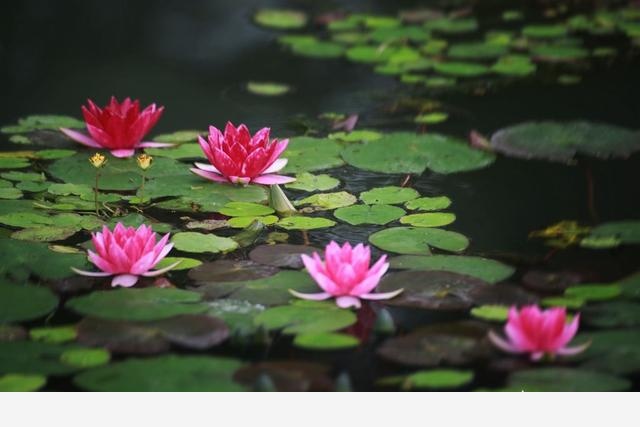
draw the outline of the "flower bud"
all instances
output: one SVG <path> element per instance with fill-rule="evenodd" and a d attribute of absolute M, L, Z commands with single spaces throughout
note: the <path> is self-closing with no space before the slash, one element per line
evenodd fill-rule
<path fill-rule="evenodd" d="M 106 157 L 100 153 L 95 153 L 94 155 L 89 158 L 89 162 L 96 168 L 100 168 L 104 167 L 107 161 Z"/>
<path fill-rule="evenodd" d="M 136 159 L 138 165 L 142 170 L 146 170 L 151 167 L 153 161 L 153 157 L 147 154 L 139 154 Z"/>

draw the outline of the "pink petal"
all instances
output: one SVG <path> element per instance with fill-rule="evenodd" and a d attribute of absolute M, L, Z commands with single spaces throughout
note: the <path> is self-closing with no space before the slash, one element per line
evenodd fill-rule
<path fill-rule="evenodd" d="M 511 353 L 517 354 L 523 352 L 515 346 L 498 335 L 492 330 L 490 330 L 488 336 L 489 340 L 497 347 L 506 352 Z"/>
<path fill-rule="evenodd" d="M 71 270 L 80 275 L 92 277 L 105 277 L 113 275 L 111 274 L 113 273 L 103 272 L 90 272 L 78 269 L 74 267 L 71 267 Z"/>
<path fill-rule="evenodd" d="M 198 162 L 193 163 L 195 164 L 195 165 L 198 169 L 218 174 L 222 173 L 214 166 L 210 164 L 206 164 Z"/>
<path fill-rule="evenodd" d="M 262 175 L 255 178 L 252 181 L 257 184 L 267 185 L 280 184 L 284 184 L 292 182 L 296 180 L 295 178 L 286 176 L 270 174 L 265 174 L 267 175 Z"/>
<path fill-rule="evenodd" d="M 111 154 L 115 157 L 119 158 L 123 158 L 130 157 L 134 155 L 135 151 L 134 149 L 117 149 L 111 151 Z"/>
<path fill-rule="evenodd" d="M 559 349 L 556 353 L 559 355 L 566 356 L 570 356 L 578 354 L 585 351 L 591 344 L 591 340 L 581 345 L 570 347 L 564 347 Z"/>
<path fill-rule="evenodd" d="M 202 170 L 195 168 L 191 168 L 190 171 L 206 179 L 217 182 L 230 182 L 224 177 L 216 173 Z"/>
<path fill-rule="evenodd" d="M 389 299 L 393 298 L 403 292 L 403 288 L 397 290 L 389 292 L 383 293 L 371 293 L 359 295 L 359 298 L 369 300 L 382 300 Z"/>
<path fill-rule="evenodd" d="M 351 307 L 360 308 L 361 306 L 360 300 L 358 298 L 351 296 L 341 296 L 336 298 L 336 303 L 338 307 L 343 308 L 349 308 Z"/>
<path fill-rule="evenodd" d="M 282 158 L 275 160 L 271 165 L 262 172 L 262 174 L 267 174 L 274 173 L 278 172 L 285 167 L 288 162 L 288 159 Z"/>
<path fill-rule="evenodd" d="M 153 277 L 161 275 L 167 272 L 172 269 L 178 265 L 183 261 L 181 260 L 176 261 L 178 262 L 173 263 L 168 266 L 158 270 L 152 271 L 146 271 L 148 272 L 142 274 L 142 276 L 147 277 Z"/>
<path fill-rule="evenodd" d="M 138 275 L 145 273 L 153 267 L 154 263 L 155 255 L 153 252 L 149 252 L 136 261 L 131 267 L 129 271 L 131 274 Z"/>
<path fill-rule="evenodd" d="M 125 274 L 121 274 L 123 275 L 118 275 L 113 278 L 111 283 L 112 287 L 122 286 L 123 287 L 130 287 L 134 286 L 137 282 L 139 278 L 137 275 Z"/>
<path fill-rule="evenodd" d="M 66 128 L 60 128 L 60 131 L 73 140 L 89 147 L 96 148 L 104 148 L 99 143 L 92 138 L 83 134 L 80 132 L 76 131 Z"/>
<path fill-rule="evenodd" d="M 289 289 L 289 292 L 293 295 L 299 298 L 307 300 L 325 300 L 331 298 L 330 294 L 325 292 L 309 294 L 305 293 L 301 293 L 291 289 Z"/>
<path fill-rule="evenodd" d="M 139 143 L 136 147 L 143 148 L 159 148 L 172 147 L 176 145 L 171 143 L 166 143 L 147 141 L 149 142 L 143 142 Z"/>

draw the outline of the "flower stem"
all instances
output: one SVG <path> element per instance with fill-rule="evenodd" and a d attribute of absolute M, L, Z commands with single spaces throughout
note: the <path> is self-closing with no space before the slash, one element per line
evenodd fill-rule
<path fill-rule="evenodd" d="M 142 179 L 139 193 L 140 193 L 139 200 L 139 204 L 142 205 L 144 204 L 144 190 L 146 178 L 146 175 L 143 170 L 143 172 L 141 175 Z"/>
<path fill-rule="evenodd" d="M 95 183 L 94 192 L 95 212 L 99 217 L 99 206 L 98 202 L 99 188 L 99 178 L 100 174 L 97 169 L 96 172 Z"/>

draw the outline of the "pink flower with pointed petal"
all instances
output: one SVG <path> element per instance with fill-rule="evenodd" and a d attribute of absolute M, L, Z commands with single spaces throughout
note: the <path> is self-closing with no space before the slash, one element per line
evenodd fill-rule
<path fill-rule="evenodd" d="M 112 233 L 105 225 L 101 232 L 92 233 L 92 239 L 96 252 L 88 250 L 88 259 L 102 272 L 90 272 L 72 268 L 74 272 L 85 276 L 100 277 L 115 276 L 111 283 L 113 287 L 119 286 L 130 287 L 136 284 L 140 276 L 149 277 L 158 276 L 170 270 L 179 264 L 179 261 L 159 270 L 151 270 L 161 260 L 166 256 L 173 247 L 173 243 L 168 243 L 169 233 L 157 241 L 157 235 L 150 227 L 143 224 L 137 228 L 125 226 L 121 223 L 117 223 Z"/>
<path fill-rule="evenodd" d="M 401 293 L 403 289 L 385 293 L 372 293 L 389 267 L 389 263 L 386 260 L 386 255 L 382 256 L 374 265 L 370 267 L 371 252 L 370 247 L 359 244 L 353 247 L 347 242 L 341 247 L 333 241 L 325 248 L 325 258 L 324 263 L 317 253 L 313 253 L 311 257 L 307 255 L 301 256 L 307 270 L 323 292 L 312 294 L 300 293 L 290 289 L 293 295 L 303 299 L 316 300 L 325 300 L 335 296 L 337 305 L 342 308 L 347 308 L 351 307 L 360 308 L 361 304 L 360 299 L 375 300 L 390 299 Z"/>
<path fill-rule="evenodd" d="M 567 324 L 566 309 L 558 307 L 542 310 L 537 305 L 528 305 L 518 311 L 515 305 L 511 307 L 508 314 L 508 320 L 504 329 L 507 341 L 491 330 L 488 338 L 499 348 L 507 352 L 519 354 L 528 353 L 533 361 L 540 360 L 545 354 L 552 357 L 556 355 L 567 356 L 574 355 L 586 350 L 590 343 L 574 347 L 566 346 L 573 338 L 577 332 L 579 325 L 579 313 L 575 316 L 571 322 Z"/>
<path fill-rule="evenodd" d="M 207 179 L 218 182 L 228 182 L 245 185 L 251 183 L 268 185 L 277 184 L 283 184 L 295 181 L 295 178 L 275 174 L 287 165 L 287 159 L 279 157 L 288 145 L 288 140 L 269 139 L 270 128 L 263 128 L 251 136 L 249 130 L 246 125 L 242 124 L 236 128 L 232 123 L 228 122 L 223 133 L 211 125 L 207 139 L 199 137 L 199 143 L 210 164 L 195 163 L 196 168 L 191 168 L 192 172 Z"/>
<path fill-rule="evenodd" d="M 88 106 L 82 106 L 82 111 L 89 136 L 77 131 L 65 128 L 59 129 L 68 137 L 82 144 L 93 148 L 110 150 L 115 157 L 131 157 L 137 148 L 166 147 L 172 146 L 173 144 L 154 142 L 141 142 L 144 137 L 158 121 L 165 107 L 157 107 L 155 103 L 148 106 L 140 112 L 140 101 L 127 98 L 120 104 L 115 97 L 111 97 L 110 103 L 102 108 L 96 106 L 92 100 L 88 100 Z"/>

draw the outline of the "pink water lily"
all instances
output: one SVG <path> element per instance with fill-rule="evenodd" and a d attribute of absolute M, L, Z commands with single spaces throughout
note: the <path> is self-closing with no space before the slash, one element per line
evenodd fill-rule
<path fill-rule="evenodd" d="M 157 242 L 157 235 L 150 227 L 143 224 L 137 228 L 125 226 L 118 222 L 112 232 L 105 225 L 101 232 L 92 233 L 92 239 L 96 252 L 88 250 L 88 258 L 101 272 L 90 272 L 72 268 L 76 273 L 87 276 L 100 277 L 115 276 L 111 282 L 112 286 L 130 287 L 136 284 L 140 276 L 149 277 L 158 276 L 172 269 L 180 263 L 179 261 L 159 270 L 151 271 L 169 252 L 173 248 L 173 243 L 167 243 L 170 234 L 166 234 Z"/>
<path fill-rule="evenodd" d="M 307 270 L 323 292 L 311 294 L 301 293 L 293 290 L 289 290 L 296 297 L 311 300 L 324 300 L 335 297 L 337 305 L 342 308 L 361 307 L 360 299 L 371 300 L 380 300 L 393 298 L 401 293 L 403 289 L 385 293 L 372 293 L 389 267 L 385 254 L 372 266 L 370 266 L 371 254 L 370 247 L 359 244 L 353 247 L 347 242 L 342 247 L 332 240 L 325 250 L 325 258 L 324 263 L 318 253 L 313 253 L 311 257 L 307 255 L 302 255 L 302 260 Z"/>
<path fill-rule="evenodd" d="M 288 140 L 269 139 L 270 128 L 260 129 L 252 137 L 246 125 L 242 124 L 236 128 L 232 123 L 228 122 L 223 133 L 214 126 L 210 126 L 207 140 L 199 136 L 199 143 L 210 164 L 195 163 L 196 168 L 191 168 L 192 172 L 207 179 L 218 182 L 228 182 L 245 185 L 252 183 L 268 185 L 277 184 L 283 184 L 295 181 L 295 178 L 275 174 L 286 166 L 288 160 L 279 157 L 288 145 Z"/>
<path fill-rule="evenodd" d="M 88 100 L 88 106 L 82 106 L 82 111 L 89 136 L 77 131 L 65 128 L 60 129 L 65 135 L 82 144 L 95 149 L 107 149 L 116 157 L 131 157 L 137 148 L 162 147 L 168 147 L 174 144 L 154 142 L 142 142 L 143 138 L 156 124 L 163 112 L 164 107 L 157 107 L 155 103 L 148 106 L 140 112 L 140 101 L 127 98 L 120 104 L 114 96 L 104 108 L 97 107 L 92 100 Z"/>
<path fill-rule="evenodd" d="M 566 346 L 573 338 L 577 332 L 579 325 L 579 313 L 574 317 L 571 322 L 567 323 L 566 309 L 558 307 L 542 310 L 536 304 L 523 307 L 519 311 L 515 306 L 509 309 L 507 322 L 504 329 L 507 341 L 491 330 L 488 338 L 499 348 L 510 353 L 522 354 L 526 353 L 530 355 L 531 360 L 537 361 L 546 355 L 552 357 L 556 355 L 567 356 L 578 354 L 586 349 L 589 343 L 574 347 Z"/>

